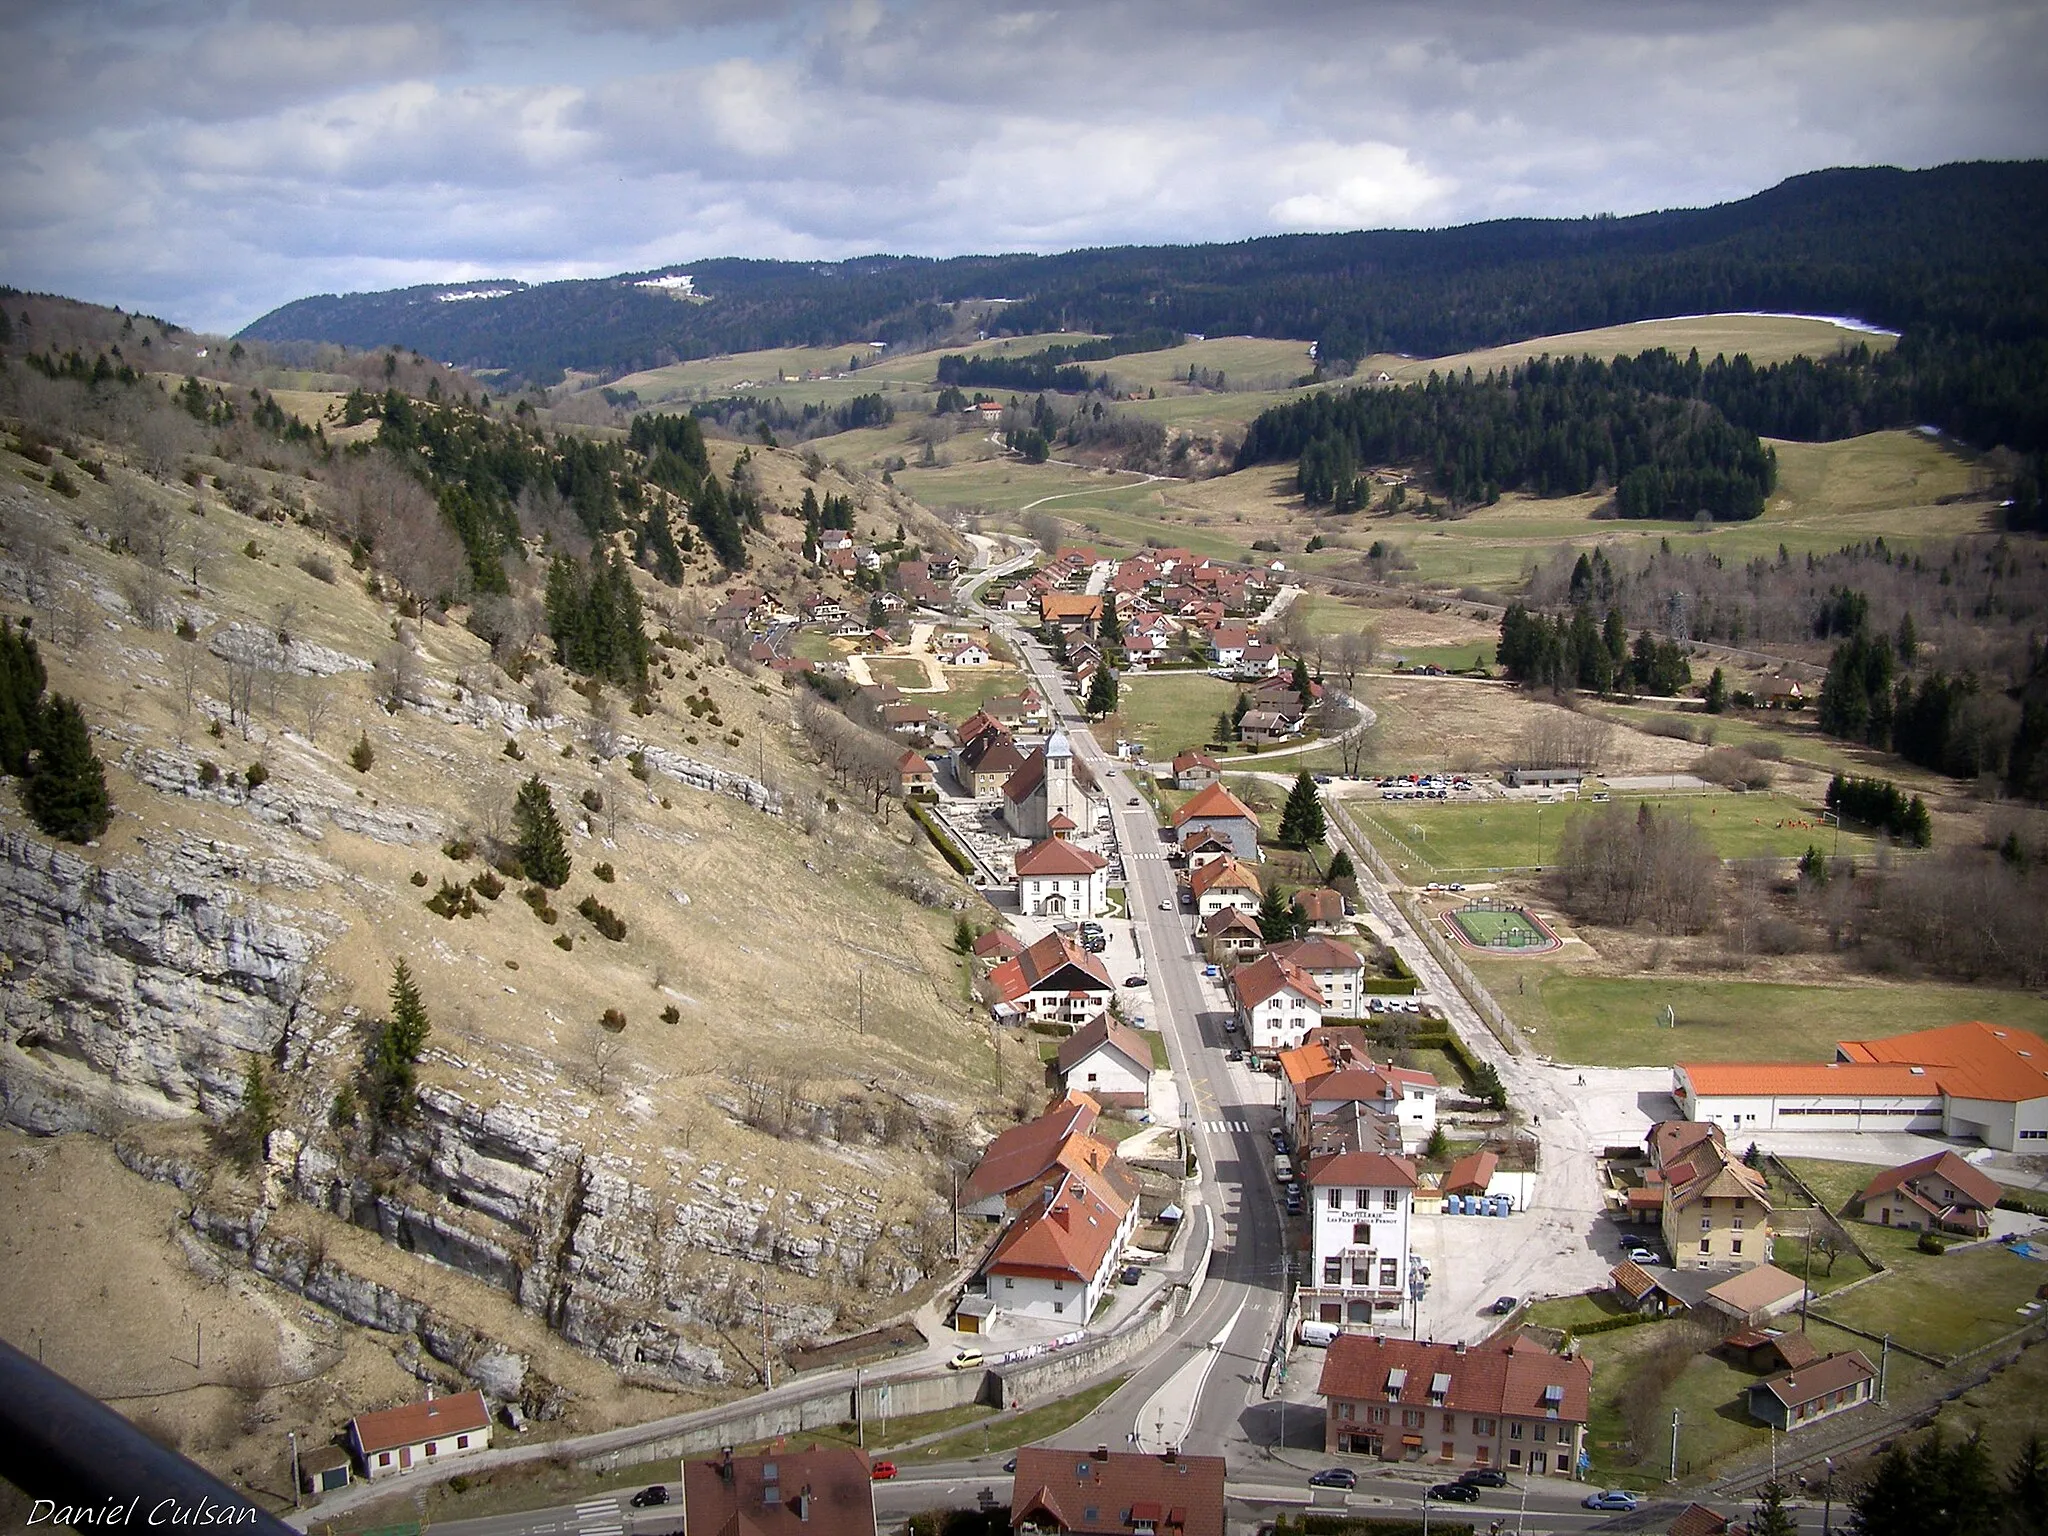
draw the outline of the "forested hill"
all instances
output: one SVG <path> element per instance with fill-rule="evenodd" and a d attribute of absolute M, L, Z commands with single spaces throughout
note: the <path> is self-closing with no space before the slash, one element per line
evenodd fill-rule
<path fill-rule="evenodd" d="M 1003 297 L 1002 328 L 1018 335 L 1061 329 L 1127 333 L 1149 328 L 1316 339 L 1326 362 L 1341 363 L 1382 349 L 1426 356 L 1638 319 L 1717 310 L 1766 309 L 1851 315 L 1906 332 L 1965 333 L 2013 345 L 2048 339 L 2048 162 L 1958 164 L 1925 171 L 1850 169 L 1813 172 L 1736 203 L 1618 218 L 1500 221 L 1437 231 L 1279 236 L 1222 245 L 1108 248 L 1059 254 L 931 259 L 875 256 L 830 265 L 721 259 L 686 265 L 701 303 L 621 278 L 536 285 L 472 283 L 300 300 L 260 318 L 242 334 L 259 339 L 331 341 L 357 347 L 408 346 L 439 359 L 550 383 L 569 367 L 610 375 L 712 353 L 869 340 L 914 344 L 945 337 L 957 321 L 948 306 L 965 299 Z M 445 294 L 505 292 L 450 301 Z"/>

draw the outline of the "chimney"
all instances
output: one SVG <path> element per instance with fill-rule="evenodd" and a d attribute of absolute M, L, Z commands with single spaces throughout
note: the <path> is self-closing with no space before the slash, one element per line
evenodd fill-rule
<path fill-rule="evenodd" d="M 1163 1453 L 1163 1460 L 1169 1464 L 1177 1462 L 1177 1446 L 1169 1446 Z"/>
<path fill-rule="evenodd" d="M 801 1522 L 809 1522 L 812 1499 L 812 1491 L 811 1484 L 807 1481 L 804 1485 L 798 1497 L 796 1508 L 797 1516 Z"/>
<path fill-rule="evenodd" d="M 1454 1347 L 1456 1355 L 1463 1356 L 1467 1351 L 1467 1346 L 1465 1342 L 1460 1341 L 1455 1343 Z"/>
<path fill-rule="evenodd" d="M 1100 1461 L 1106 1462 L 1109 1454 L 1107 1444 L 1099 1444 L 1096 1448 L 1094 1454 L 1094 1459 Z"/>
<path fill-rule="evenodd" d="M 722 1448 L 721 1457 L 717 1467 L 721 1480 L 728 1485 L 734 1481 L 733 1449 L 730 1445 Z"/>

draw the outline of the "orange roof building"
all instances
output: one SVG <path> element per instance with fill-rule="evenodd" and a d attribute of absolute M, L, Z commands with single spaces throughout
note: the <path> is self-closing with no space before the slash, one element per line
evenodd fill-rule
<path fill-rule="evenodd" d="M 491 1436 L 490 1412 L 481 1392 L 474 1390 L 358 1415 L 349 1422 L 349 1439 L 369 1480 L 389 1476 L 489 1448 Z"/>
<path fill-rule="evenodd" d="M 801 1452 L 738 1456 L 728 1450 L 714 1458 L 685 1461 L 683 1468 L 683 1519 L 692 1536 L 871 1536 L 875 1529 L 872 1468 L 866 1452 L 851 1448 L 815 1448 Z"/>
<path fill-rule="evenodd" d="M 1103 1448 L 1090 1452 L 1030 1446 L 1018 1451 L 1013 1484 L 1012 1527 L 1017 1536 L 1134 1536 L 1146 1530 L 1157 1536 L 1225 1536 L 1225 1459 L 1171 1452 L 1158 1456 Z"/>
<path fill-rule="evenodd" d="M 1063 933 L 1054 931 L 993 968 L 987 981 L 998 1011 L 1050 1021 L 1081 1024 L 1109 1007 L 1115 988 L 1100 959 L 1082 949 Z"/>
<path fill-rule="evenodd" d="M 1185 847 L 1191 834 L 1209 832 L 1227 839 L 1236 858 L 1255 861 L 1259 856 L 1257 816 L 1219 780 L 1203 787 L 1173 813 L 1171 820 L 1177 844 Z"/>
<path fill-rule="evenodd" d="M 1838 1042 L 1835 1061 L 1824 1063 L 1736 1063 L 1682 1062 L 1673 1067 L 1673 1092 L 1688 1118 L 1716 1123 L 1735 1136 L 1754 1130 L 1929 1131 L 1951 1138 L 1974 1138 L 1991 1147 L 2013 1152 L 2048 1151 L 2048 1041 L 2023 1029 L 1972 1021 L 1878 1039 Z"/>

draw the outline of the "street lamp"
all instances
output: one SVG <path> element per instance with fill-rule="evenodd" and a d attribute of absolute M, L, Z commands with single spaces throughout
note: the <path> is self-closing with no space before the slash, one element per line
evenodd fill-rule
<path fill-rule="evenodd" d="M 1831 1523 L 1832 1489 L 1835 1465 L 1831 1456 L 1824 1459 L 1827 1474 L 1824 1496 L 1824 1515 L 1822 1536 L 1831 1536 Z"/>

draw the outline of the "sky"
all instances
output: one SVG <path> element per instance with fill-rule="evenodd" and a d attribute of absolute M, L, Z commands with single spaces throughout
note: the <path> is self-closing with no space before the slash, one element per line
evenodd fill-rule
<path fill-rule="evenodd" d="M 1211 0 L 584 0 L 555 4 L 494 0 L 0 0 L 12 68 L 0 104 L 0 282 L 156 314 L 196 328 L 229 331 L 304 295 L 494 277 L 538 281 L 676 266 L 719 255 L 828 260 L 875 252 L 939 255 L 1227 240 L 1276 232 L 1449 225 L 1507 216 L 1576 216 L 1724 202 L 1820 167 L 2042 157 L 2048 149 L 2048 7 L 2039 0 Z"/>

